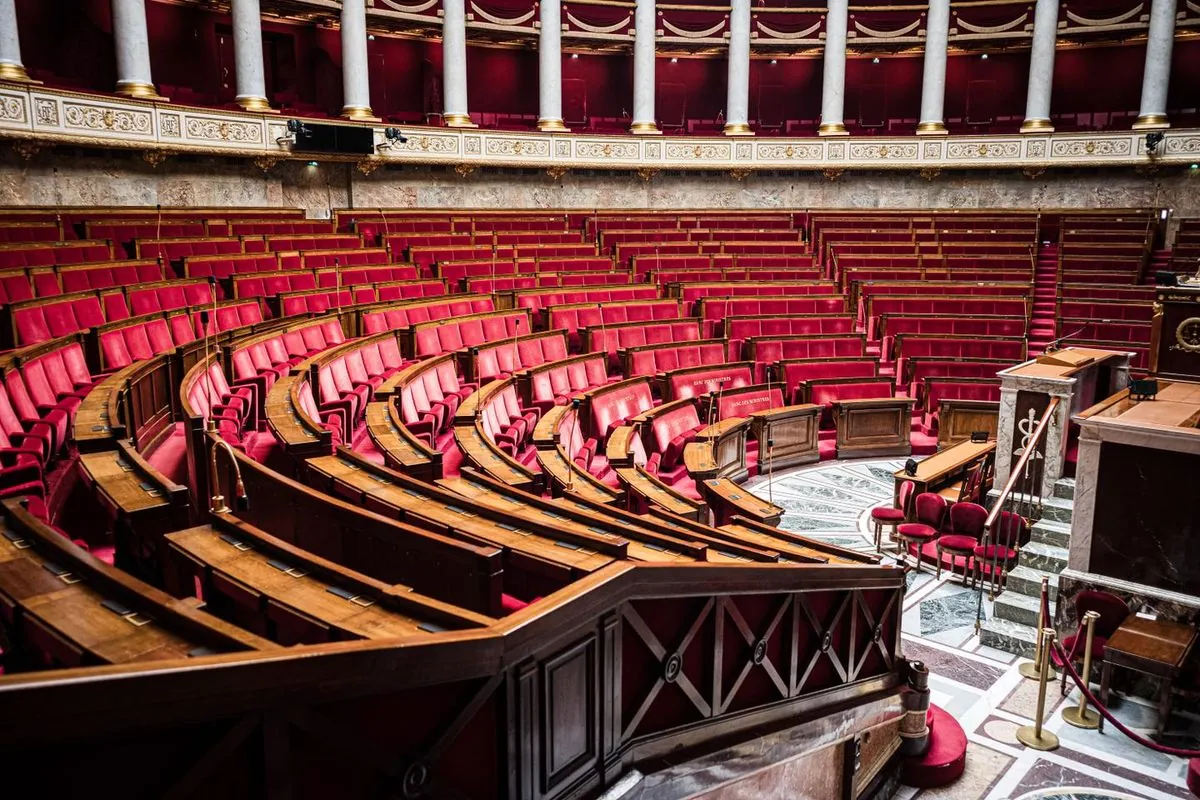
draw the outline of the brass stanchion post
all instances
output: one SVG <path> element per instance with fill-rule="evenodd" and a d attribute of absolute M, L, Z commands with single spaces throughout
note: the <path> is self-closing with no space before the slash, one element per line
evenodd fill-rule
<path fill-rule="evenodd" d="M 1063 713 L 1063 719 L 1069 724 L 1082 729 L 1098 729 L 1100 725 L 1100 714 L 1094 710 L 1089 709 L 1086 696 L 1081 692 L 1078 707 L 1066 709 Z M 1084 616 L 1086 634 L 1082 676 L 1085 686 L 1089 683 L 1093 650 L 1094 630 L 1095 621 L 1100 617 L 1099 613 L 1095 611 L 1087 611 Z"/>
<path fill-rule="evenodd" d="M 1053 628 L 1048 627 L 1042 630 L 1042 649 L 1039 655 L 1041 670 L 1036 714 L 1033 725 L 1021 726 L 1016 733 L 1016 737 L 1019 742 L 1032 749 L 1043 751 L 1053 750 L 1059 748 L 1059 739 L 1055 734 L 1043 730 L 1043 721 L 1049 677 L 1050 654 L 1055 638 L 1055 632 Z"/>
<path fill-rule="evenodd" d="M 1043 611 L 1048 605 L 1048 576 L 1043 576 L 1041 580 L 1037 629 L 1037 636 L 1033 661 L 1021 663 L 1018 668 L 1019 674 L 1028 679 L 1039 680 L 1042 672 L 1042 665 L 1040 660 L 1043 652 L 1043 630 L 1050 625 L 1050 620 L 1046 619 Z M 1052 681 L 1057 678 L 1057 673 L 1051 668 L 1049 672 L 1049 677 Z"/>

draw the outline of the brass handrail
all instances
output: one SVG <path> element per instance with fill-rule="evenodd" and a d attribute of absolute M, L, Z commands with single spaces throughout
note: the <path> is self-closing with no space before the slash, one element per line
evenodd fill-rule
<path fill-rule="evenodd" d="M 1030 497 L 1033 487 L 1029 480 L 1030 463 L 1062 399 L 1053 396 L 1028 440 L 1023 445 L 1023 451 L 1015 466 L 1011 470 L 1005 484 L 985 519 L 983 539 L 984 546 L 993 545 L 992 554 L 988 561 L 990 568 L 988 579 L 989 599 L 994 600 L 996 595 L 997 577 L 997 566 L 1000 559 L 1000 541 L 995 535 L 996 522 L 1019 481 L 1025 481 L 1025 500 L 1028 504 L 1028 510 L 1032 513 L 1033 503 Z M 976 635 L 980 634 L 983 617 L 983 595 L 982 568 L 977 567 L 976 580 L 978 591 L 975 629 Z M 1018 530 L 1018 538 L 1013 549 L 1018 551 L 1020 544 Z M 1038 492 L 1039 499 L 1042 494 L 1039 487 Z"/>

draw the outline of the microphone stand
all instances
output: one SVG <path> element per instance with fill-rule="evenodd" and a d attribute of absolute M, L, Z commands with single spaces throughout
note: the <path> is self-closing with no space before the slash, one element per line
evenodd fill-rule
<path fill-rule="evenodd" d="M 1088 326 L 1084 325 L 1069 334 L 1066 334 L 1058 337 L 1049 344 L 1044 353 L 1050 353 L 1058 351 L 1061 347 L 1063 340 L 1072 338 L 1077 335 L 1087 330 Z"/>
<path fill-rule="evenodd" d="M 574 422 L 574 427 L 568 437 L 564 450 L 568 462 L 567 466 L 568 470 L 566 490 L 568 494 L 573 492 L 574 463 L 570 448 L 573 442 L 573 436 L 578 428 L 578 410 L 580 406 L 580 398 L 573 398 L 571 402 L 572 409 L 567 423 Z"/>

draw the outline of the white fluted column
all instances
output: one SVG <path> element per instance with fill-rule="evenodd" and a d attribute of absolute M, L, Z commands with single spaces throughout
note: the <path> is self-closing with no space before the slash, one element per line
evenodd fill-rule
<path fill-rule="evenodd" d="M 363 120 L 377 120 L 370 106 L 369 63 L 367 49 L 366 10 L 365 0 L 343 0 L 341 16 L 341 35 L 343 82 L 343 103 L 342 116 L 350 119 Z"/>
<path fill-rule="evenodd" d="M 637 134 L 657 134 L 661 133 L 656 124 L 655 101 L 655 48 L 656 26 L 655 0 L 636 0 L 635 16 L 633 117 L 630 132 Z"/>
<path fill-rule="evenodd" d="M 821 122 L 818 132 L 821 136 L 848 135 L 844 123 L 845 67 L 848 18 L 848 0 L 829 0 L 827 10 L 825 44 L 823 62 L 823 80 Z"/>
<path fill-rule="evenodd" d="M 1133 127 L 1135 130 L 1168 128 L 1169 124 L 1167 116 L 1167 97 L 1169 84 L 1176 17 L 1176 3 L 1172 0 L 1153 0 L 1150 13 L 1147 46 L 1144 70 L 1139 115 Z"/>
<path fill-rule="evenodd" d="M 944 123 L 944 104 L 946 77 L 950 0 L 929 0 L 924 57 L 920 120 L 916 131 L 918 135 L 943 135 L 947 132 Z"/>
<path fill-rule="evenodd" d="M 751 9 L 749 0 L 732 0 L 730 23 L 730 39 L 728 53 L 728 69 L 725 135 L 734 136 L 746 136 L 753 135 L 748 123 L 749 101 L 750 37 Z"/>
<path fill-rule="evenodd" d="M 272 111 L 266 97 L 260 5 L 259 0 L 232 0 L 232 18 L 236 79 L 236 101 L 241 107 L 251 111 L 265 112 Z"/>
<path fill-rule="evenodd" d="M 540 0 L 539 13 L 540 19 L 539 46 L 539 130 L 562 132 L 567 130 L 562 115 L 561 0 Z"/>
<path fill-rule="evenodd" d="M 1053 77 L 1059 5 L 1058 0 L 1037 0 L 1032 38 L 1025 119 L 1020 129 L 1021 133 L 1048 133 L 1054 130 L 1050 120 L 1050 105 Z"/>
<path fill-rule="evenodd" d="M 116 93 L 136 98 L 151 99 L 161 99 L 152 81 L 148 31 L 145 11 L 144 0 L 112 0 L 112 15 L 117 72 Z"/>
<path fill-rule="evenodd" d="M 22 61 L 18 32 L 15 0 L 0 0 L 0 80 L 8 81 L 31 82 Z"/>
<path fill-rule="evenodd" d="M 465 16 L 465 0 L 443 0 L 443 121 L 446 126 L 464 128 L 476 127 L 470 120 L 468 109 Z"/>

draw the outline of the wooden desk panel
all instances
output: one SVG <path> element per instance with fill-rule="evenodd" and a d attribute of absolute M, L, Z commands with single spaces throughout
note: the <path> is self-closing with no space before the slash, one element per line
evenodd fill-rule
<path fill-rule="evenodd" d="M 728 479 L 717 478 L 703 481 L 699 486 L 712 509 L 718 525 L 723 525 L 737 515 L 773 526 L 777 526 L 784 512 L 782 508 L 767 502 Z"/>
<path fill-rule="evenodd" d="M 782 469 L 819 461 L 818 435 L 821 407 L 813 404 L 801 404 L 750 414 L 752 430 L 759 447 L 760 471 L 765 469 L 768 456 L 771 469 Z M 768 446 L 773 441 L 773 447 Z"/>
<path fill-rule="evenodd" d="M 915 400 L 908 398 L 882 398 L 878 399 L 846 400 L 833 403 L 837 436 L 837 452 L 839 457 L 872 457 L 906 455 L 911 454 L 911 442 L 912 410 Z"/>
<path fill-rule="evenodd" d="M 936 493 L 963 480 L 968 473 L 995 451 L 996 444 L 994 440 L 981 443 L 974 443 L 967 440 L 958 443 L 925 458 L 918 462 L 915 476 L 909 476 L 901 469 L 894 473 L 894 488 L 893 505 L 898 507 L 900 486 L 907 481 L 915 483 L 913 495 L 928 492 Z"/>
<path fill-rule="evenodd" d="M 972 433 L 978 431 L 985 431 L 990 439 L 996 439 L 998 429 L 999 401 L 988 401 L 949 399 L 944 399 L 939 402 L 938 421 L 938 447 L 945 447 L 969 440 Z"/>
<path fill-rule="evenodd" d="M 120 392 L 124 390 L 128 376 L 136 370 L 137 365 L 131 365 L 112 374 L 92 387 L 75 413 L 73 425 L 72 437 L 81 452 L 90 452 L 115 448 L 117 440 L 127 436 L 125 424 L 118 413 Z"/>
<path fill-rule="evenodd" d="M 442 453 L 428 446 L 404 426 L 394 403 L 389 400 L 368 403 L 366 413 L 366 423 L 368 432 L 373 443 L 383 456 L 386 464 L 423 480 L 435 480 L 442 476 Z"/>

